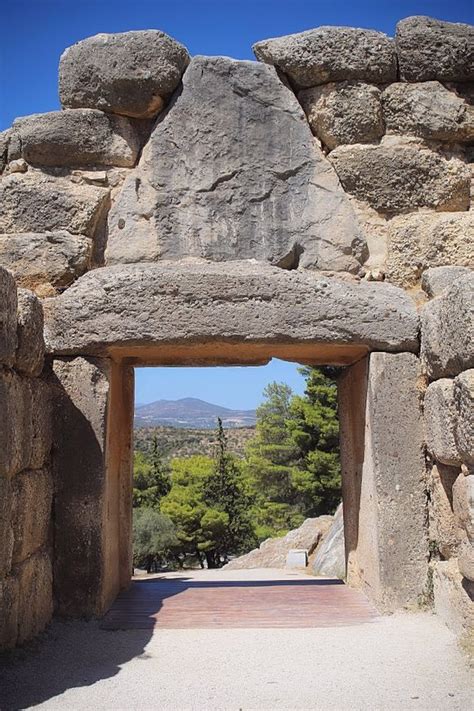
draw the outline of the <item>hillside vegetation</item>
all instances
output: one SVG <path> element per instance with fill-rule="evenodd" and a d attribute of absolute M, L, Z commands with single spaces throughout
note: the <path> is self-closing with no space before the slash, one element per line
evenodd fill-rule
<path fill-rule="evenodd" d="M 165 461 L 169 461 L 173 458 L 185 458 L 197 455 L 212 457 L 216 454 L 217 440 L 217 430 L 201 429 L 185 429 L 161 426 L 154 427 L 139 427 L 134 430 L 135 450 L 149 456 L 152 450 L 155 437 L 161 458 Z M 245 428 L 235 428 L 226 430 L 227 446 L 228 452 L 242 460 L 245 455 L 245 449 L 250 439 L 255 436 L 255 427 L 247 427 Z"/>

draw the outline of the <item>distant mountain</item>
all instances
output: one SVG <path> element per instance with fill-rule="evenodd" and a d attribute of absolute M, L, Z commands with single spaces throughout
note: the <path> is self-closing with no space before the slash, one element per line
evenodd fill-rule
<path fill-rule="evenodd" d="M 256 410 L 235 410 L 212 404 L 196 398 L 183 398 L 178 400 L 160 400 L 144 405 L 136 406 L 135 411 L 135 427 L 165 426 L 178 428 L 211 429 L 216 427 L 217 417 L 221 417 L 224 428 L 253 427 L 256 422 Z"/>

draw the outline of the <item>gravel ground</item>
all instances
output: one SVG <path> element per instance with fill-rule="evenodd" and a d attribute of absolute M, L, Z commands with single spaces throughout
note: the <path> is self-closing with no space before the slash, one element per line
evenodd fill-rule
<path fill-rule="evenodd" d="M 103 631 L 96 622 L 54 623 L 40 641 L 4 662 L 0 670 L 0 710 L 5 711 L 28 708 L 95 711 L 104 709 L 125 710 L 159 709 L 177 711 L 313 709 L 318 710 L 430 710 L 472 709 L 474 696 L 472 673 L 448 629 L 430 613 L 387 616 L 371 623 L 345 627 L 305 629 L 161 630 Z M 270 573 L 238 571 L 241 579 L 272 578 Z M 209 579 L 210 573 L 204 573 L 199 577 Z"/>

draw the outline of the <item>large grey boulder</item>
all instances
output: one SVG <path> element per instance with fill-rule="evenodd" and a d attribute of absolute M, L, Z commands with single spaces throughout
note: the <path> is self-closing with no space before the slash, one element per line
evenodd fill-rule
<path fill-rule="evenodd" d="M 474 211 L 459 212 L 419 213 L 397 216 L 388 222 L 388 251 L 386 265 L 386 277 L 397 286 L 410 287 L 418 283 L 420 276 L 429 290 L 429 283 L 433 282 L 433 288 L 438 291 L 442 288 L 441 283 L 446 284 L 450 274 L 458 277 L 469 272 L 468 267 L 474 267 L 474 255 L 472 245 L 474 237 Z M 428 290 L 429 296 L 437 295 Z"/>
<path fill-rule="evenodd" d="M 437 81 L 431 81 L 420 83 L 393 83 L 382 92 L 383 116 L 388 133 L 407 134 L 418 136 L 425 139 L 453 142 L 462 142 L 474 140 L 474 106 L 471 106 L 454 92 L 450 91 Z"/>
<path fill-rule="evenodd" d="M 394 44 L 392 40 L 383 33 L 371 30 L 345 27 L 322 26 L 301 33 L 259 41 L 253 47 L 254 54 L 261 61 L 273 65 L 285 73 L 298 88 L 305 88 L 334 81 L 355 80 L 363 80 L 375 83 L 395 82 L 397 74 L 397 67 Z"/>
<path fill-rule="evenodd" d="M 23 157 L 32 165 L 47 166 L 92 166 L 96 167 L 109 166 L 130 167 L 134 166 L 140 149 L 140 139 L 129 119 L 90 109 L 72 109 L 28 116 L 14 120 L 13 129 L 20 137 Z"/>
<path fill-rule="evenodd" d="M 455 431 L 457 423 L 457 414 L 454 399 L 454 380 L 443 378 L 430 384 L 425 393 L 424 406 L 424 414 L 427 449 L 435 459 L 445 465 L 454 466 L 461 464 L 455 438 Z"/>
<path fill-rule="evenodd" d="M 385 129 L 383 121 L 380 89 L 372 85 L 361 82 L 345 81 L 322 85 L 299 92 L 298 98 L 306 114 L 313 133 L 331 150 L 341 144 L 366 143 L 376 142 L 384 133 Z"/>
<path fill-rule="evenodd" d="M 189 55 L 185 47 L 161 31 L 155 29 L 111 34 L 99 34 L 81 41 L 66 49 L 61 57 L 59 69 L 59 92 L 62 105 L 69 108 L 93 108 L 128 116 L 144 118 L 156 115 L 163 106 L 163 100 L 172 93 L 177 86 L 189 61 Z"/>
<path fill-rule="evenodd" d="M 44 292 L 65 288 L 86 271 L 89 265 L 92 249 L 92 242 L 90 238 L 80 235 L 73 235 L 65 231 L 44 233 L 25 233 L 0 235 L 0 263 L 12 272 L 19 285 L 36 291 L 40 288 Z"/>
<path fill-rule="evenodd" d="M 317 549 L 311 564 L 311 572 L 315 575 L 334 578 L 344 579 L 346 574 L 345 546 L 344 541 L 344 528 L 342 503 L 337 510 L 329 530 L 325 533 Z"/>
<path fill-rule="evenodd" d="M 460 542 L 457 527 L 452 508 L 452 487 L 459 474 L 459 467 L 451 467 L 438 463 L 432 466 L 428 474 L 427 489 L 429 493 L 428 502 L 428 513 L 429 539 L 436 542 L 440 554 L 446 559 L 457 555 Z"/>
<path fill-rule="evenodd" d="M 461 278 L 439 296 L 425 305 L 421 313 L 421 358 L 425 372 L 433 379 L 456 376 L 464 370 L 474 368 L 474 340 L 471 336 L 474 332 L 474 271 Z"/>
<path fill-rule="evenodd" d="M 414 303 L 405 292 L 388 284 L 363 282 L 357 285 L 338 280 L 318 277 L 310 272 L 287 271 L 251 262 L 237 262 L 224 264 L 181 262 L 107 267 L 90 271 L 59 296 L 44 301 L 46 335 L 49 351 L 58 354 L 104 354 L 111 348 L 136 346 L 153 348 L 163 344 L 226 342 L 230 343 L 255 342 L 267 343 L 342 345 L 350 349 L 356 346 L 360 357 L 368 349 L 391 351 L 416 351 L 418 347 L 418 319 Z M 226 351 L 220 345 L 216 352 Z"/>
<path fill-rule="evenodd" d="M 436 80 L 443 81 L 474 81 L 474 25 L 447 22 L 424 16 L 413 16 L 400 21 L 397 25 L 395 40 L 400 74 L 401 79 L 412 82 Z"/>
<path fill-rule="evenodd" d="M 441 266 L 427 269 L 423 274 L 421 282 L 422 288 L 429 297 L 433 298 L 440 295 L 454 283 L 459 279 L 470 274 L 470 268 L 461 266 Z"/>
<path fill-rule="evenodd" d="M 0 233 L 39 232 L 66 230 L 74 234 L 93 236 L 96 227 L 108 204 L 109 190 L 99 187 L 74 184 L 64 178 L 53 178 L 39 172 L 29 172 L 25 174 L 10 174 L 0 180 L 0 202 L 2 209 L 0 216 Z"/>
<path fill-rule="evenodd" d="M 34 293 L 25 289 L 18 289 L 18 343 L 15 364 L 16 369 L 30 376 L 36 376 L 40 374 L 43 367 L 45 348 L 43 333 L 44 320 L 41 303 Z"/>
<path fill-rule="evenodd" d="M 0 266 L 0 364 L 12 365 L 14 361 L 17 344 L 17 291 L 15 281 L 11 273 Z"/>
<path fill-rule="evenodd" d="M 408 144 L 401 143 L 397 145 L 364 145 L 340 146 L 330 153 L 330 158 L 346 191 L 367 202 L 375 209 L 388 214 L 394 214 L 422 207 L 429 207 L 443 211 L 468 210 L 470 202 L 470 169 L 461 161 L 454 158 L 448 160 L 431 150 Z"/>
<path fill-rule="evenodd" d="M 461 536 L 465 532 L 471 544 L 474 544 L 474 474 L 465 475 L 462 471 L 457 478 L 453 485 L 453 511 Z"/>
<path fill-rule="evenodd" d="M 195 57 L 183 78 L 183 90 L 156 126 L 144 151 L 138 167 L 128 178 L 109 215 L 109 237 L 106 255 L 107 265 L 195 256 L 217 261 L 255 258 L 285 267 L 303 266 L 329 270 L 357 272 L 365 253 L 365 242 L 349 200 L 342 190 L 334 170 L 315 143 L 303 112 L 293 92 L 281 82 L 273 68 L 253 62 L 233 60 L 221 57 Z"/>
<path fill-rule="evenodd" d="M 474 369 L 469 369 L 457 376 L 454 381 L 454 389 L 453 396 L 457 414 L 454 433 L 457 449 L 463 462 L 474 470 Z"/>

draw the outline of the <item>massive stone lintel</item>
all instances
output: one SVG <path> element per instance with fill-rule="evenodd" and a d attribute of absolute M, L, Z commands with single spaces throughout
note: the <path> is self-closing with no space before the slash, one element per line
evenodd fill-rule
<path fill-rule="evenodd" d="M 54 354 L 120 355 L 137 357 L 136 362 L 160 362 L 159 349 L 170 347 L 169 359 L 176 364 L 179 359 L 179 347 L 198 345 L 214 349 L 214 360 L 241 361 L 240 357 L 232 354 L 232 345 L 248 345 L 253 358 L 264 362 L 277 353 L 279 346 L 306 347 L 306 356 L 300 359 L 318 362 L 353 362 L 370 350 L 401 351 L 418 351 L 418 318 L 412 299 L 400 289 L 383 283 L 354 283 L 318 276 L 311 272 L 287 271 L 250 261 L 219 264 L 197 262 L 148 264 L 107 267 L 89 272 L 59 296 L 44 301 L 47 348 Z M 334 355 L 339 348 L 340 359 Z M 257 344 L 265 346 L 260 352 Z"/>
<path fill-rule="evenodd" d="M 144 151 L 138 167 L 128 178 L 109 215 L 109 237 L 106 257 L 108 265 L 194 256 L 217 261 L 257 258 L 289 269 L 297 265 L 328 270 L 358 272 L 366 251 L 365 241 L 350 202 L 340 186 L 336 173 L 316 144 L 301 107 L 292 91 L 282 83 L 273 67 L 253 62 L 232 60 L 224 57 L 195 57 L 184 76 L 182 92 L 176 95 L 167 113 L 159 120 Z"/>

